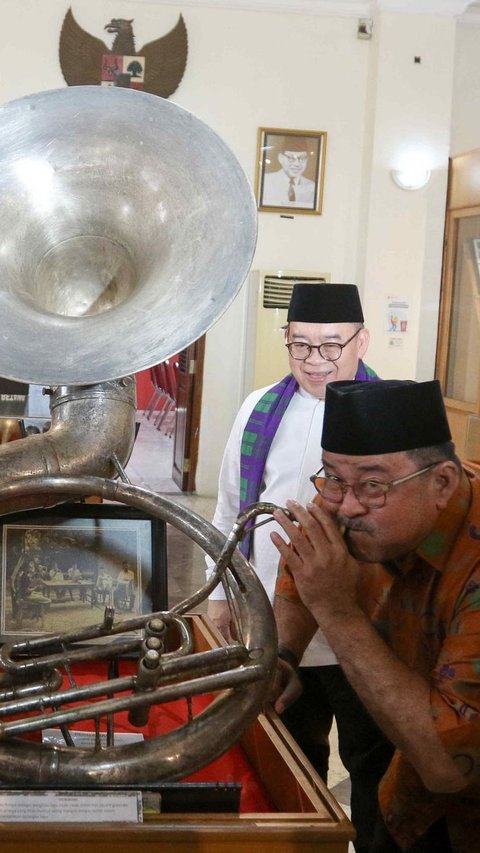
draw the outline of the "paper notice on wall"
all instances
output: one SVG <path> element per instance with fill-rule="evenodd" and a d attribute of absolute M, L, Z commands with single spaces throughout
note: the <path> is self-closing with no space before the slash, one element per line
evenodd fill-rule
<path fill-rule="evenodd" d="M 386 315 L 386 330 L 391 334 L 397 335 L 407 333 L 409 322 L 409 312 L 410 308 L 408 299 L 394 296 L 387 296 Z"/>

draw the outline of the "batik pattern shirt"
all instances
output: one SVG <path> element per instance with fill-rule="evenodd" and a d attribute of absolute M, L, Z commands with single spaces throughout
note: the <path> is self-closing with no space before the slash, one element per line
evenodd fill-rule
<path fill-rule="evenodd" d="M 464 471 L 459 488 L 437 520 L 435 527 L 416 550 L 405 558 L 389 565 L 363 563 L 359 593 L 361 605 L 382 637 L 399 659 L 429 681 L 432 718 L 442 743 L 465 771 L 473 771 L 472 783 L 458 794 L 433 794 L 426 789 L 417 773 L 398 749 L 379 787 L 379 800 L 386 825 L 402 849 L 407 849 L 440 817 L 445 816 L 453 849 L 458 853 L 473 853 L 480 848 L 480 478 Z M 275 594 L 298 601 L 298 595 L 293 578 L 287 567 L 281 566 Z"/>

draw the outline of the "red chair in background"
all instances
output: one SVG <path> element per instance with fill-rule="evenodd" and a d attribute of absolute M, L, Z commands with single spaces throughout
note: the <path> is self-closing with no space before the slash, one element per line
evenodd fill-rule
<path fill-rule="evenodd" d="M 156 425 L 160 415 L 165 414 L 171 409 L 171 396 L 168 387 L 167 362 L 163 362 L 150 368 L 150 373 L 151 379 L 154 389 L 149 401 L 144 412 L 148 421 L 156 410 L 156 417 L 154 421 Z"/>
<path fill-rule="evenodd" d="M 161 377 L 158 369 L 160 365 L 156 365 L 150 368 L 149 373 L 151 382 L 153 386 L 153 391 L 149 400 L 144 410 L 144 416 L 149 420 L 153 412 L 156 408 L 160 400 L 164 393 L 161 383 Z"/>
<path fill-rule="evenodd" d="M 172 356 L 171 358 L 150 368 L 150 377 L 153 387 L 153 391 L 144 410 L 144 416 L 148 421 L 154 414 L 154 425 L 158 430 L 165 423 L 165 434 L 172 438 L 174 429 L 175 417 L 166 417 L 176 413 L 177 391 L 178 356 Z"/>
<path fill-rule="evenodd" d="M 164 423 L 166 424 L 165 429 L 165 435 L 172 437 L 174 429 L 175 417 L 170 417 L 167 423 L 167 416 L 176 414 L 177 393 L 177 385 L 178 357 L 174 356 L 157 366 L 162 368 L 162 385 L 165 396 L 163 404 L 157 415 L 155 422 L 154 420 L 155 427 L 159 430 Z"/>

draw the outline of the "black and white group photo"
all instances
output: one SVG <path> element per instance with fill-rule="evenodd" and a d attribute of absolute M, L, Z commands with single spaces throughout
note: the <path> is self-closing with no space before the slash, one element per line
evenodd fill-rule
<path fill-rule="evenodd" d="M 29 524 L 29 520 L 3 524 L 0 625 L 2 636 L 53 633 L 75 630 L 101 622 L 106 607 L 114 607 L 116 619 L 124 620 L 142 614 L 144 606 L 143 599 L 150 580 L 152 553 L 149 521 L 136 519 L 47 517 Z"/>

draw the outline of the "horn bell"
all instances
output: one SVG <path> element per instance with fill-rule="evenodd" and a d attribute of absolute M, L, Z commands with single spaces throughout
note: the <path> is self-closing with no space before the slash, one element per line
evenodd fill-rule
<path fill-rule="evenodd" d="M 74 86 L 27 96 L 0 107 L 0 197 L 3 205 L 0 233 L 0 309 L 2 320 L 0 359 L 2 375 L 19 381 L 49 385 L 73 385 L 103 382 L 143 370 L 181 350 L 210 328 L 232 301 L 248 273 L 256 243 L 256 205 L 250 185 L 236 157 L 215 132 L 188 111 L 161 97 L 120 87 Z"/>

